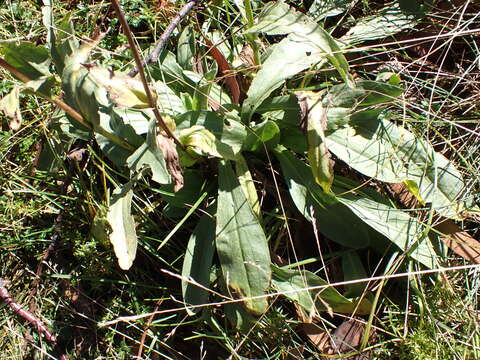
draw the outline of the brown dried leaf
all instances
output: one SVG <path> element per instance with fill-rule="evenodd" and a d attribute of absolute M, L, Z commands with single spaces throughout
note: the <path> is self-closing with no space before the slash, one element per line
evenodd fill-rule
<path fill-rule="evenodd" d="M 480 243 L 466 232 L 461 230 L 452 220 L 447 220 L 435 226 L 435 229 L 446 235 L 439 238 L 456 254 L 473 263 L 480 264 Z"/>
<path fill-rule="evenodd" d="M 233 73 L 230 65 L 223 54 L 221 52 L 211 41 L 204 36 L 204 39 L 208 47 L 210 47 L 209 52 L 216 62 L 217 62 L 220 72 L 224 77 L 225 82 L 229 88 L 232 96 L 233 104 L 239 104 L 240 96 L 240 89 L 239 84 L 234 73 Z"/>
<path fill-rule="evenodd" d="M 246 66 L 253 67 L 255 66 L 254 53 L 252 46 L 249 44 L 244 44 L 240 53 L 239 56 L 240 61 Z"/>
<path fill-rule="evenodd" d="M 178 153 L 175 146 L 175 142 L 172 139 L 165 136 L 161 133 L 158 133 L 156 137 L 156 142 L 163 154 L 168 171 L 172 179 L 174 186 L 174 192 L 178 191 L 183 187 L 184 183 L 181 166 L 180 165 Z"/>
<path fill-rule="evenodd" d="M 362 339 L 364 335 L 365 325 L 357 319 L 352 318 L 344 322 L 337 328 L 332 336 L 331 345 L 334 350 L 336 354 L 347 354 L 352 352 L 357 351 L 357 347 L 361 344 Z M 366 360 L 370 359 L 370 353 L 361 353 L 363 354 L 352 355 L 344 359 L 351 360 Z"/>
<path fill-rule="evenodd" d="M 302 332 L 306 335 L 310 342 L 317 348 L 319 352 L 324 353 L 331 353 L 331 349 L 329 339 L 330 341 L 330 336 L 328 332 L 322 329 L 318 326 L 312 323 L 302 323 L 301 328 Z"/>

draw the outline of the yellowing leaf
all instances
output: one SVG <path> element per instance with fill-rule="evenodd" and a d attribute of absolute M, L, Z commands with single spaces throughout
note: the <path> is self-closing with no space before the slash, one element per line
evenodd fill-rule
<path fill-rule="evenodd" d="M 136 255 L 137 243 L 137 237 L 135 229 L 134 220 L 131 214 L 131 205 L 133 194 L 130 183 L 128 183 L 122 187 L 115 189 L 113 193 L 107 215 L 107 220 L 112 230 L 109 236 L 115 252 L 120 268 L 127 271 L 132 265 Z"/>
<path fill-rule="evenodd" d="M 315 93 L 310 91 L 303 91 L 295 93 L 300 105 L 302 120 L 307 123 L 308 159 L 315 180 L 322 188 L 326 192 L 330 192 L 333 181 L 333 163 L 325 141 L 325 131 L 327 127 L 327 112 L 323 107 L 321 101 L 321 95 Z"/>
<path fill-rule="evenodd" d="M 111 100 L 116 104 L 120 106 L 127 107 L 142 108 L 149 107 L 148 99 L 145 93 L 145 90 L 142 82 L 136 79 L 126 76 L 115 75 L 114 72 L 108 69 L 96 66 L 86 65 L 90 75 L 97 84 L 106 88 Z M 151 88 L 151 92 L 155 97 L 155 91 Z"/>
<path fill-rule="evenodd" d="M 0 110 L 4 112 L 6 116 L 10 118 L 9 127 L 13 130 L 17 130 L 21 127 L 22 119 L 20 108 L 19 97 L 19 87 L 14 87 L 12 91 L 0 100 Z"/>

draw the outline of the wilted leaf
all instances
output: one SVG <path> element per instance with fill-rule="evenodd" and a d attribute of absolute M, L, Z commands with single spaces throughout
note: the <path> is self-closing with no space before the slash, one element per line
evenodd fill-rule
<path fill-rule="evenodd" d="M 250 297 L 264 295 L 269 286 L 271 277 L 270 256 L 266 238 L 257 218 L 243 192 L 236 176 L 228 162 L 221 162 L 219 166 L 219 186 L 217 210 L 216 245 L 224 279 L 229 291 L 233 296 L 244 300 L 244 307 L 253 314 L 259 315 L 266 311 L 268 304 L 266 298 L 252 299 Z"/>
<path fill-rule="evenodd" d="M 204 289 L 209 287 L 210 280 L 210 276 L 213 256 L 215 249 L 214 243 L 215 239 L 215 221 L 210 216 L 204 215 L 197 224 L 190 238 L 185 255 L 182 270 L 182 292 L 185 303 L 189 305 L 199 305 L 208 302 L 208 291 Z M 198 309 L 187 309 L 190 315 L 197 313 Z M 186 279 L 191 279 L 196 283 L 189 281 Z M 198 287 L 195 283 L 200 284 Z"/>
<path fill-rule="evenodd" d="M 120 268 L 127 271 L 132 265 L 136 255 L 137 243 L 137 238 L 134 220 L 131 214 L 131 205 L 133 194 L 130 183 L 129 183 L 119 188 L 115 189 L 110 200 L 110 203 L 107 215 L 107 219 L 112 231 L 109 235 L 110 240 L 113 246 Z"/>
<path fill-rule="evenodd" d="M 3 111 L 6 116 L 10 118 L 9 125 L 10 128 L 15 131 L 21 127 L 22 121 L 22 117 L 20 108 L 19 95 L 20 92 L 18 86 L 15 86 L 10 93 L 4 96 L 0 101 L 0 110 Z"/>
<path fill-rule="evenodd" d="M 311 92 L 304 91 L 296 93 L 300 106 L 301 112 L 301 122 L 307 124 L 308 160 L 315 180 L 322 188 L 325 192 L 329 193 L 334 179 L 333 168 L 334 164 L 327 147 L 325 140 L 325 131 L 327 127 L 327 116 L 326 109 L 322 106 L 321 99 L 321 95 Z"/>
<path fill-rule="evenodd" d="M 170 138 L 166 136 L 161 133 L 157 133 L 156 138 L 156 144 L 163 154 L 165 161 L 167 169 L 172 179 L 174 186 L 174 191 L 176 192 L 180 190 L 183 186 L 184 180 L 183 181 L 182 169 L 180 165 L 178 153 L 176 149 L 175 142 Z"/>
<path fill-rule="evenodd" d="M 345 354 L 358 352 L 358 348 L 361 343 L 365 330 L 365 325 L 358 319 L 353 318 L 343 322 L 333 333 L 331 339 L 331 347 L 334 354 L 342 355 Z M 347 360 L 366 360 L 370 359 L 369 353 L 361 353 L 359 354 L 355 354 L 344 358 Z"/>
<path fill-rule="evenodd" d="M 436 230 L 442 233 L 440 236 L 440 240 L 444 242 L 452 251 L 466 260 L 476 264 L 480 264 L 480 242 L 466 232 L 461 230 L 452 220 L 447 220 L 435 226 Z"/>
<path fill-rule="evenodd" d="M 224 75 L 222 77 L 230 90 L 234 104 L 239 104 L 240 96 L 240 88 L 237 80 L 235 75 L 232 71 L 230 64 L 220 50 L 208 39 L 205 36 L 204 39 L 209 49 L 208 53 L 213 57 L 218 65 L 220 71 L 220 75 Z"/>
<path fill-rule="evenodd" d="M 111 101 L 115 103 L 116 105 L 124 107 L 141 108 L 149 107 L 148 99 L 143 85 L 141 81 L 127 76 L 117 75 L 111 70 L 93 65 L 84 65 L 88 71 L 89 75 L 98 85 L 106 88 Z M 151 87 L 151 95 L 156 96 L 155 90 Z"/>

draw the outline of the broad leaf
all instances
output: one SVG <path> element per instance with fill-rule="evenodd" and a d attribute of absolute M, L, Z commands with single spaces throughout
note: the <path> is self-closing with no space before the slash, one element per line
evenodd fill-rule
<path fill-rule="evenodd" d="M 244 125 L 234 120 L 225 120 L 218 116 L 215 112 L 205 111 L 191 111 L 176 117 L 177 131 L 180 132 L 195 125 L 202 126 L 215 136 L 216 139 L 222 143 L 230 147 L 235 155 L 240 152 L 246 137 L 246 130 Z"/>
<path fill-rule="evenodd" d="M 137 238 L 134 220 L 131 214 L 131 206 L 133 194 L 130 183 L 129 183 L 119 188 L 115 189 L 110 200 L 107 216 L 107 220 L 111 228 L 111 232 L 109 237 L 114 249 L 120 268 L 127 271 L 132 265 L 136 255 L 137 245 Z"/>
<path fill-rule="evenodd" d="M 345 205 L 363 221 L 391 241 L 406 254 L 431 269 L 438 265 L 435 252 L 431 243 L 425 232 L 425 228 L 417 219 L 410 216 L 406 212 L 372 200 L 364 196 L 357 196 L 348 194 L 343 196 L 338 197 L 338 200 Z"/>
<path fill-rule="evenodd" d="M 217 211 L 216 246 L 225 282 L 232 296 L 243 299 L 244 306 L 249 312 L 259 315 L 266 311 L 268 304 L 266 298 L 251 299 L 251 297 L 264 295 L 269 286 L 271 277 L 270 256 L 266 238 L 257 218 L 243 192 L 236 176 L 228 162 L 221 162 L 219 166 L 219 187 Z"/>
<path fill-rule="evenodd" d="M 354 27 L 349 30 L 346 35 L 341 38 L 341 41 L 351 45 L 370 40 L 381 39 L 413 27 L 418 23 L 419 18 L 411 14 L 404 13 L 397 2 L 379 11 L 375 12 L 375 15 L 359 20 Z"/>
<path fill-rule="evenodd" d="M 177 52 L 177 60 L 180 66 L 184 69 L 188 70 L 192 70 L 193 65 L 193 61 L 195 53 L 195 40 L 193 28 L 190 26 L 185 26 L 181 32 L 178 39 Z"/>
<path fill-rule="evenodd" d="M 267 149 L 275 147 L 279 143 L 280 137 L 280 129 L 276 123 L 272 121 L 266 121 L 254 126 L 253 127 L 251 132 L 249 131 L 243 146 L 243 150 L 252 151 L 263 150 L 265 145 Z"/>
<path fill-rule="evenodd" d="M 235 171 L 245 196 L 249 202 L 251 207 L 257 216 L 260 222 L 262 222 L 262 216 L 259 199 L 257 193 L 253 180 L 253 179 L 245 159 L 240 153 L 236 158 L 235 163 Z"/>
<path fill-rule="evenodd" d="M 155 119 L 152 119 L 146 141 L 127 159 L 127 166 L 133 171 L 140 172 L 144 166 L 149 167 L 152 172 L 152 180 L 153 180 L 160 184 L 167 184 L 171 182 L 162 151 L 156 146 L 154 129 L 155 125 Z"/>
<path fill-rule="evenodd" d="M 311 316 L 320 311 L 351 313 L 355 310 L 356 304 L 339 293 L 334 287 L 328 286 L 327 282 L 318 276 L 306 270 L 302 271 L 296 270 L 285 269 L 272 265 L 273 276 L 272 279 L 272 285 L 279 293 L 283 293 L 287 298 L 299 304 Z M 356 314 L 369 314 L 370 308 L 365 301 L 357 310 Z M 309 287 L 324 287 L 320 289 L 308 290 Z"/>
<path fill-rule="evenodd" d="M 190 237 L 184 259 L 182 271 L 182 293 L 185 303 L 189 305 L 199 305 L 208 302 L 208 292 L 205 288 L 209 287 L 212 263 L 215 247 L 215 222 L 210 216 L 204 215 L 199 221 Z M 198 309 L 187 309 L 190 315 L 197 313 Z"/>
<path fill-rule="evenodd" d="M 228 145 L 221 142 L 211 132 L 200 125 L 195 125 L 187 129 L 183 129 L 179 134 L 179 140 L 185 147 L 187 152 L 201 156 L 208 155 L 229 160 L 235 160 L 235 155 L 232 148 Z"/>
<path fill-rule="evenodd" d="M 406 181 L 413 181 L 417 184 L 419 195 L 425 203 L 431 203 L 432 208 L 444 216 L 454 218 L 461 218 L 463 212 L 468 206 L 464 199 L 465 184 L 461 174 L 450 161 L 440 154 L 435 152 L 430 144 L 418 138 L 404 128 L 396 125 L 387 120 L 379 119 L 375 116 L 359 118 L 349 126 L 339 129 L 327 135 L 327 143 L 330 151 L 354 169 L 368 176 L 382 181 L 394 183 Z"/>
<path fill-rule="evenodd" d="M 3 43 L 0 42 L 0 51 L 4 56 L 6 61 L 27 76 L 32 80 L 35 80 L 45 75 L 50 75 L 49 67 L 51 60 L 49 52 L 45 47 L 37 46 L 30 42 L 23 42 L 17 43 L 13 42 Z"/>
<path fill-rule="evenodd" d="M 337 70 L 345 81 L 351 85 L 351 80 L 348 74 L 348 64 L 335 40 L 322 28 L 315 22 L 303 14 L 299 13 L 283 2 L 269 2 L 260 15 L 258 24 L 248 30 L 249 33 L 256 32 L 262 32 L 269 35 L 290 34 L 274 47 L 271 53 L 254 79 L 247 93 L 248 97 L 243 104 L 242 113 L 242 118 L 248 120 L 256 109 L 269 95 L 272 91 L 281 86 L 284 81 L 301 71 L 315 64 L 328 60 Z"/>
<path fill-rule="evenodd" d="M 368 278 L 360 257 L 357 251 L 346 251 L 342 256 L 342 268 L 344 276 L 344 281 L 364 279 Z M 345 296 L 352 297 L 357 297 L 362 296 L 367 285 L 367 281 L 362 283 L 357 283 L 345 285 Z"/>
<path fill-rule="evenodd" d="M 309 221 L 315 220 L 318 225 L 319 231 L 332 240 L 347 247 L 356 248 L 366 247 L 373 243 L 377 242 L 378 234 L 372 230 L 363 222 L 346 206 L 339 202 L 337 198 L 332 194 L 325 193 L 315 181 L 309 167 L 301 160 L 292 155 L 288 150 L 277 147 L 275 154 L 280 163 L 281 169 L 294 204 L 302 215 Z"/>
<path fill-rule="evenodd" d="M 314 0 L 308 11 L 308 15 L 312 17 L 315 21 L 319 21 L 327 17 L 335 16 L 340 14 L 348 10 L 354 6 L 357 1 L 347 0 Z"/>

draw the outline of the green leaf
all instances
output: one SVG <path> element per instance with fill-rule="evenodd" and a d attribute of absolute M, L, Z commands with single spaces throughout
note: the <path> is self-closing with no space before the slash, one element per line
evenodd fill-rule
<path fill-rule="evenodd" d="M 361 19 L 348 31 L 346 35 L 341 38 L 341 41 L 351 45 L 370 40 L 381 39 L 413 27 L 419 22 L 419 18 L 413 15 L 404 13 L 397 2 L 374 13 L 375 15 Z"/>
<path fill-rule="evenodd" d="M 263 144 L 269 149 L 273 148 L 279 143 L 280 137 L 280 129 L 276 123 L 272 121 L 267 120 L 253 127 L 251 132 L 249 132 L 246 138 L 243 146 L 243 150 L 251 151 L 264 150 Z"/>
<path fill-rule="evenodd" d="M 308 159 L 315 180 L 322 188 L 326 193 L 330 192 L 334 177 L 333 170 L 333 163 L 325 141 L 325 136 L 324 132 L 327 127 L 327 114 L 326 109 L 322 106 L 320 94 L 308 91 L 296 92 L 296 95 L 300 104 L 302 121 L 307 123 Z"/>
<path fill-rule="evenodd" d="M 175 116 L 186 112 L 187 110 L 179 96 L 177 96 L 173 90 L 161 81 L 157 81 L 153 84 L 156 90 L 157 98 L 157 105 L 161 113 L 170 115 Z"/>
<path fill-rule="evenodd" d="M 252 176 L 250 172 L 247 164 L 244 157 L 240 154 L 236 157 L 235 166 L 235 171 L 237 176 L 243 192 L 245 196 L 249 202 L 251 207 L 255 213 L 261 223 L 262 217 L 261 211 L 260 204 L 255 186 L 253 180 Z"/>
<path fill-rule="evenodd" d="M 188 153 L 193 153 L 201 156 L 208 155 L 229 160 L 234 160 L 236 156 L 235 155 L 232 148 L 218 140 L 211 132 L 200 125 L 195 125 L 187 129 L 183 129 L 179 134 L 179 140 L 185 147 Z"/>
<path fill-rule="evenodd" d="M 3 43 L 0 42 L 0 51 L 4 56 L 6 61 L 27 76 L 32 80 L 35 80 L 45 75 L 50 75 L 49 67 L 51 62 L 49 51 L 45 47 L 37 46 L 30 42 L 23 42 L 17 43 L 13 42 Z"/>
<path fill-rule="evenodd" d="M 210 275 L 215 247 L 215 222 L 210 216 L 204 215 L 200 219 L 190 237 L 184 259 L 182 271 L 182 293 L 185 303 L 189 305 L 198 305 L 205 304 L 208 300 L 208 291 L 204 288 L 208 288 L 210 283 Z M 191 316 L 197 313 L 198 309 L 186 309 Z M 199 283 L 202 287 L 196 285 L 195 283 Z"/>
<path fill-rule="evenodd" d="M 399 248 L 411 257 L 431 269 L 438 265 L 435 252 L 429 239 L 426 235 L 424 226 L 416 219 L 410 216 L 402 210 L 374 201 L 364 196 L 358 196 L 348 194 L 338 197 L 338 200 L 345 205 L 363 221 L 395 244 Z"/>
<path fill-rule="evenodd" d="M 20 108 L 20 104 L 19 97 L 20 91 L 18 86 L 15 86 L 11 91 L 0 100 L 0 109 L 6 116 L 10 118 L 9 125 L 10 129 L 14 130 L 14 131 L 18 130 L 21 126 L 22 122 L 22 117 Z"/>
<path fill-rule="evenodd" d="M 109 237 L 114 249 L 120 268 L 127 271 L 132 265 L 136 255 L 137 245 L 137 238 L 134 220 L 131 214 L 131 206 L 133 194 L 133 190 L 131 188 L 131 183 L 127 183 L 126 185 L 115 189 L 110 200 L 107 216 L 107 220 L 112 230 Z"/>
<path fill-rule="evenodd" d="M 217 251 L 226 285 L 233 296 L 244 300 L 244 307 L 253 314 L 259 315 L 266 311 L 268 305 L 267 298 L 251 299 L 251 297 L 264 295 L 269 287 L 271 277 L 270 256 L 266 238 L 257 218 L 243 192 L 236 176 L 228 162 L 220 162 L 219 167 L 219 187 L 217 211 L 216 244 Z"/>
<path fill-rule="evenodd" d="M 177 52 L 177 60 L 180 66 L 184 69 L 188 70 L 192 70 L 193 64 L 193 60 L 195 53 L 195 40 L 193 28 L 190 26 L 185 26 L 181 32 L 178 39 Z"/>
<path fill-rule="evenodd" d="M 329 286 L 327 282 L 318 276 L 306 270 L 301 271 L 281 268 L 272 264 L 272 273 L 273 271 L 272 284 L 278 293 L 282 293 L 289 299 L 299 304 L 311 316 L 317 312 L 324 311 L 332 312 L 353 313 L 356 304 L 342 295 L 333 287 Z M 356 313 L 361 315 L 370 313 L 363 305 Z M 312 290 L 308 290 L 309 287 L 316 287 L 319 286 L 325 286 L 320 289 Z"/>
<path fill-rule="evenodd" d="M 308 11 L 308 15 L 312 17 L 317 22 L 324 19 L 324 18 L 338 15 L 352 8 L 357 1 L 347 0 L 314 0 Z"/>
<path fill-rule="evenodd" d="M 167 184 L 172 181 L 168 172 L 163 154 L 160 148 L 156 145 L 155 138 L 155 134 L 154 130 L 156 123 L 155 119 L 152 119 L 146 141 L 131 155 L 130 155 L 126 161 L 129 168 L 139 173 L 145 166 L 149 167 L 152 172 L 152 180 L 153 180 L 160 184 Z"/>
<path fill-rule="evenodd" d="M 331 194 L 325 193 L 315 181 L 309 167 L 302 161 L 291 154 L 288 150 L 278 147 L 275 152 L 275 155 L 279 161 L 290 195 L 295 205 L 302 215 L 310 222 L 315 219 L 318 225 L 319 231 L 332 240 L 347 247 L 356 248 L 368 247 L 370 243 L 377 242 L 378 234 L 374 232 L 362 221 L 346 206 L 339 202 L 335 195 Z"/>
<path fill-rule="evenodd" d="M 368 279 L 367 275 L 358 252 L 354 251 L 348 251 L 342 254 L 342 268 L 344 276 L 344 281 L 356 280 L 363 279 Z M 345 285 L 345 296 L 350 297 L 357 297 L 362 296 L 367 285 L 367 282 L 358 283 L 350 284 Z"/>
<path fill-rule="evenodd" d="M 205 111 L 190 111 L 181 115 L 176 118 L 177 128 L 177 132 L 182 132 L 182 130 L 187 129 L 196 125 L 203 127 L 215 136 L 215 138 L 223 144 L 228 145 L 236 156 L 241 150 L 246 137 L 246 130 L 244 125 L 234 120 L 224 120 L 218 116 L 215 112 Z"/>
<path fill-rule="evenodd" d="M 440 154 L 435 152 L 431 145 L 425 141 L 417 138 L 404 128 L 394 124 L 390 121 L 373 117 L 358 118 L 349 126 L 339 129 L 327 135 L 327 142 L 329 150 L 353 168 L 369 177 L 375 178 L 381 181 L 395 183 L 408 180 L 416 183 L 419 189 L 419 194 L 425 203 L 430 203 L 432 207 L 442 215 L 451 218 L 461 218 L 463 211 L 467 209 L 469 205 L 465 199 L 465 184 L 461 174 L 450 161 Z"/>
<path fill-rule="evenodd" d="M 271 92 L 283 84 L 285 80 L 315 64 L 328 60 L 337 70 L 345 81 L 351 85 L 352 81 L 348 73 L 348 64 L 337 43 L 323 28 L 306 16 L 296 11 L 285 3 L 280 2 L 271 2 L 266 5 L 259 18 L 259 23 L 248 30 L 248 33 L 257 32 L 262 32 L 270 35 L 289 34 L 287 37 L 274 46 L 272 51 L 253 80 L 242 108 L 242 117 L 244 121 L 248 121 L 257 107 L 269 96 Z"/>

